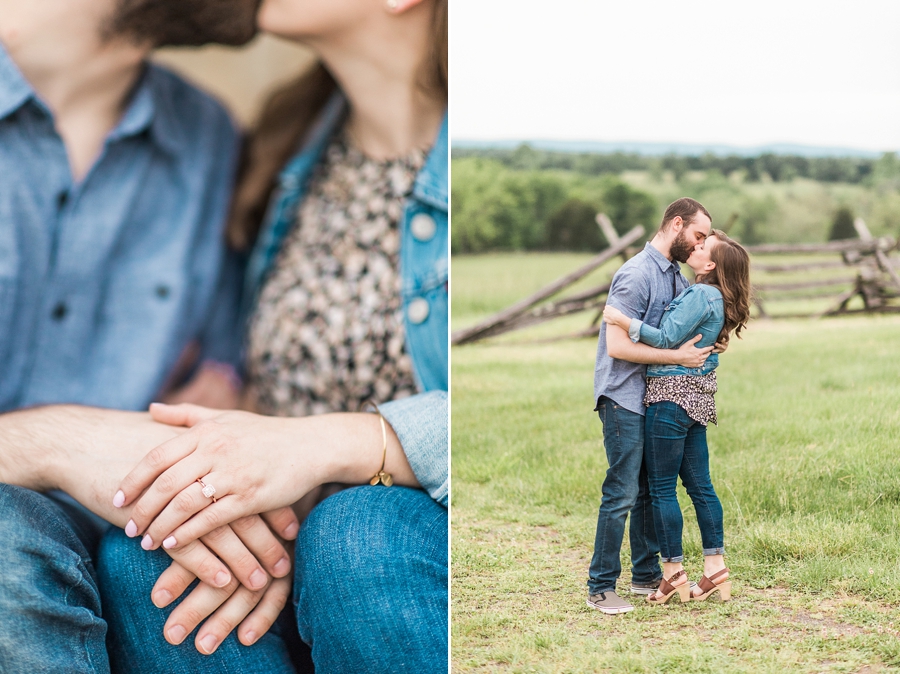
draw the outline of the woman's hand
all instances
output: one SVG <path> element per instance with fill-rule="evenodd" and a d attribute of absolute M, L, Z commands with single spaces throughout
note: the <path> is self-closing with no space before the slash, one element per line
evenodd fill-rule
<path fill-rule="evenodd" d="M 603 319 L 607 324 L 619 326 L 625 331 L 629 330 L 631 319 L 618 309 L 608 304 L 606 304 L 603 311 Z"/>
<path fill-rule="evenodd" d="M 382 434 L 378 414 L 330 414 L 296 419 L 269 417 L 243 412 L 222 412 L 190 405 L 152 405 L 151 414 L 155 420 L 170 424 L 188 426 L 192 429 L 150 451 L 122 482 L 114 502 L 120 506 L 133 504 L 128 532 L 143 537 L 143 547 L 177 549 L 225 524 L 254 513 L 268 511 L 293 504 L 318 485 L 333 482 L 364 484 L 380 469 L 383 453 Z M 399 485 L 418 486 L 397 438 L 387 424 L 387 455 L 385 468 Z M 215 502 L 203 494 L 198 478 L 215 488 Z"/>

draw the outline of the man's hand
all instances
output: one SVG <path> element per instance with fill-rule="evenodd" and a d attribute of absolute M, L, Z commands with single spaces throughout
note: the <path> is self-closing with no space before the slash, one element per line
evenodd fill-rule
<path fill-rule="evenodd" d="M 695 344 L 703 337 L 699 335 L 686 342 L 674 352 L 676 355 L 675 363 L 689 368 L 701 368 L 712 351 L 713 347 L 696 348 Z"/>
<path fill-rule="evenodd" d="M 0 415 L 0 481 L 40 490 L 61 489 L 105 520 L 123 529 L 130 516 L 130 508 L 116 508 L 113 504 L 113 494 L 118 483 L 149 449 L 180 434 L 185 429 L 154 423 L 147 414 L 73 406 L 51 406 Z M 273 578 L 290 574 L 289 554 L 258 516 L 251 516 L 237 525 L 237 532 L 229 525 L 175 551 L 167 551 L 182 567 L 211 588 L 237 587 L 237 580 L 259 599 Z M 266 516 L 278 535 L 286 539 L 295 537 L 300 525 L 288 507 Z"/>

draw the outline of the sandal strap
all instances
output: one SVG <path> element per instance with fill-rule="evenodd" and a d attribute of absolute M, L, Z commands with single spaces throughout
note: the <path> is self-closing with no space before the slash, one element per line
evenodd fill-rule
<path fill-rule="evenodd" d="M 660 584 L 658 590 L 661 594 L 666 595 L 672 592 L 676 587 L 670 582 L 676 580 L 682 576 L 686 575 L 686 571 L 682 570 L 672 575 L 669 579 L 661 578 Z"/>
<path fill-rule="evenodd" d="M 698 583 L 698 586 L 703 594 L 707 593 L 719 585 L 713 581 L 724 574 L 729 573 L 729 569 L 726 568 L 714 574 L 710 577 L 703 575 Z"/>

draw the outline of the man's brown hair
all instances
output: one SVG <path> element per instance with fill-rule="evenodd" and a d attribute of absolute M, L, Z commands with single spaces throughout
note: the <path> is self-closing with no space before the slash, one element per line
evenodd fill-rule
<path fill-rule="evenodd" d="M 687 197 L 683 197 L 669 204 L 666 210 L 659 228 L 658 232 L 664 232 L 668 230 L 670 224 L 675 217 L 680 217 L 686 225 L 690 224 L 699 211 L 705 215 L 712 221 L 711 216 L 705 207 L 696 200 Z"/>

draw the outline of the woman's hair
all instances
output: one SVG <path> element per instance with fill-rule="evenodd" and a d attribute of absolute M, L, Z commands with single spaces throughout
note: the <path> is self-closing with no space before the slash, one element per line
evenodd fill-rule
<path fill-rule="evenodd" d="M 337 83 L 320 61 L 307 72 L 274 93 L 267 102 L 254 129 L 249 134 L 243 149 L 227 230 L 228 243 L 236 250 L 247 250 L 253 245 L 260 228 L 280 170 L 296 152 L 305 134 L 337 87 Z M 426 92 L 446 101 L 448 92 L 448 0 L 432 0 L 431 48 L 420 74 L 419 84 Z"/>
<path fill-rule="evenodd" d="M 715 236 L 718 242 L 710 251 L 710 259 L 716 266 L 710 271 L 697 278 L 697 282 L 714 286 L 722 292 L 724 306 L 725 322 L 717 341 L 727 342 L 732 331 L 740 338 L 741 330 L 745 328 L 750 316 L 751 288 L 749 274 L 750 259 L 746 250 L 720 230 L 713 229 L 708 236 Z"/>

